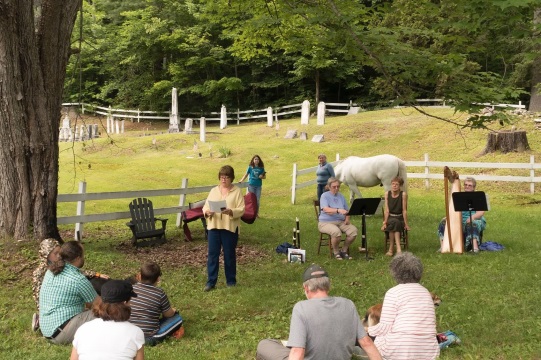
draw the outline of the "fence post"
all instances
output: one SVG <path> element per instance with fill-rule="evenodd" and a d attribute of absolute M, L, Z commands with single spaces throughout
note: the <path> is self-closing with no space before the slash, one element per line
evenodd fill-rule
<path fill-rule="evenodd" d="M 140 121 L 140 111 L 138 107 L 137 112 L 137 123 L 141 122 Z"/>
<path fill-rule="evenodd" d="M 186 198 L 186 194 L 184 193 L 182 193 L 179 198 L 179 206 L 184 206 Z M 182 214 L 183 213 L 179 212 L 177 213 L 177 217 L 176 224 L 177 228 L 181 226 Z M 181 187 L 182 189 L 186 189 L 188 186 L 188 178 L 183 178 L 182 181 Z"/>
<path fill-rule="evenodd" d="M 533 194 L 534 194 L 535 190 L 535 186 L 534 179 L 535 176 L 534 165 L 535 164 L 534 155 L 530 155 L 530 166 L 531 164 L 530 173 L 531 180 L 530 187 L 530 193 Z"/>
<path fill-rule="evenodd" d="M 85 113 L 84 103 L 81 103 L 81 110 L 82 114 L 86 114 Z"/>
<path fill-rule="evenodd" d="M 297 174 L 297 165 L 295 162 L 293 165 L 292 184 L 292 196 L 291 200 L 293 205 L 295 204 L 296 194 L 296 186 L 297 178 L 296 180 Z"/>
<path fill-rule="evenodd" d="M 425 166 L 425 170 L 424 172 L 426 176 L 425 179 L 425 188 L 428 190 L 430 188 L 429 177 L 428 178 L 429 170 L 428 164 L 429 160 L 429 156 L 428 153 L 425 153 L 424 156 Z"/>
<path fill-rule="evenodd" d="M 75 228 L 74 239 L 77 241 L 82 241 L 83 223 L 79 222 L 80 223 L 76 223 Z M 84 215 L 85 205 L 85 201 L 81 200 L 77 202 L 77 211 L 76 216 L 80 216 Z M 79 183 L 79 187 L 78 192 L 80 194 L 85 194 L 86 192 L 86 181 L 85 183 L 84 181 Z"/>
<path fill-rule="evenodd" d="M 240 109 L 237 108 L 237 125 L 240 125 Z"/>

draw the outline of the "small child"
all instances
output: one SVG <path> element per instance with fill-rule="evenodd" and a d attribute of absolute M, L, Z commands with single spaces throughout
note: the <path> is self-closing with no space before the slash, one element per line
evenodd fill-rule
<path fill-rule="evenodd" d="M 130 300 L 131 314 L 129 321 L 143 330 L 145 337 L 145 343 L 149 345 L 155 345 L 169 336 L 180 338 L 184 335 L 183 319 L 175 309 L 171 307 L 167 296 L 163 290 L 157 286 L 161 276 L 161 270 L 158 264 L 154 262 L 144 263 L 136 277 L 138 282 L 133 285 L 133 290 L 138 295 Z"/>

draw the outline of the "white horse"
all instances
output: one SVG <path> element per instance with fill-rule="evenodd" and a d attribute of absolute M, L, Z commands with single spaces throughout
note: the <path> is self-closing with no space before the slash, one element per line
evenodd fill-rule
<path fill-rule="evenodd" d="M 335 173 L 338 180 L 345 184 L 350 188 L 352 195 L 356 195 L 361 198 L 363 198 L 357 186 L 368 187 L 372 187 L 378 185 L 382 185 L 387 192 L 391 189 L 391 181 L 394 177 L 399 176 L 404 180 L 403 190 L 407 191 L 407 174 L 405 162 L 392 155 L 385 154 L 366 158 L 351 156 L 339 162 L 335 169 Z"/>

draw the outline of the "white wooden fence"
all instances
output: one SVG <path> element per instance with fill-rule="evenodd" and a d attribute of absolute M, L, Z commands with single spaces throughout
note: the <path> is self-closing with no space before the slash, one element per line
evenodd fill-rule
<path fill-rule="evenodd" d="M 57 197 L 57 203 L 76 202 L 77 204 L 76 216 L 57 217 L 57 225 L 70 224 L 75 224 L 75 229 L 74 236 L 76 240 L 81 240 L 83 233 L 83 224 L 93 222 L 106 221 L 124 219 L 131 219 L 131 215 L 129 211 L 94 214 L 85 214 L 85 202 L 89 201 L 119 199 L 132 199 L 140 197 L 144 197 L 149 198 L 163 196 L 180 195 L 178 206 L 174 206 L 161 208 L 154 208 L 155 215 L 173 214 L 177 213 L 176 225 L 178 228 L 181 224 L 181 212 L 188 209 L 188 205 L 186 205 L 186 195 L 193 194 L 203 194 L 198 200 L 207 197 L 208 193 L 215 185 L 204 186 L 188 188 L 188 178 L 183 178 L 181 188 L 148 190 L 142 190 L 115 192 L 91 193 L 86 193 L 86 182 L 80 182 L 77 194 L 59 194 Z M 247 187 L 247 183 L 235 184 L 242 188 Z M 128 202 L 126 202 L 126 208 L 128 208 Z"/>
<path fill-rule="evenodd" d="M 521 182 L 530 183 L 530 193 L 534 195 L 535 189 L 535 183 L 541 183 L 541 176 L 535 176 L 535 170 L 541 169 L 541 163 L 535 163 L 533 155 L 530 155 L 530 163 L 495 163 L 471 162 L 429 161 L 429 157 L 426 153 L 424 161 L 405 161 L 408 170 L 413 167 L 419 167 L 424 168 L 424 172 L 418 173 L 407 172 L 408 179 L 416 178 L 425 180 L 425 186 L 428 190 L 430 186 L 430 180 L 443 180 L 443 167 L 448 165 L 451 169 L 458 168 L 480 168 L 503 169 L 518 169 L 529 170 L 529 176 L 497 175 L 469 174 L 461 174 L 462 178 L 469 176 L 474 176 L 477 181 L 490 181 Z M 315 174 L 318 166 L 298 170 L 295 162 L 293 167 L 291 192 L 292 190 L 291 203 L 295 204 L 297 190 L 303 188 L 317 184 L 314 175 L 312 179 L 304 182 L 299 182 L 298 177 L 306 174 Z M 439 173 L 430 173 L 430 167 L 438 168 Z M 334 166 L 337 165 L 340 158 L 336 153 L 336 161 L 330 163 Z"/>

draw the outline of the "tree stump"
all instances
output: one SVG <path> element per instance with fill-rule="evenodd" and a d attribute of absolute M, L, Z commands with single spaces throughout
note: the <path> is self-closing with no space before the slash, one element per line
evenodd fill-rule
<path fill-rule="evenodd" d="M 487 143 L 485 148 L 483 152 L 485 154 L 491 152 L 501 151 L 502 153 L 506 153 L 515 151 L 518 152 L 522 152 L 530 149 L 525 131 L 504 130 L 504 131 L 494 132 L 488 133 Z"/>

